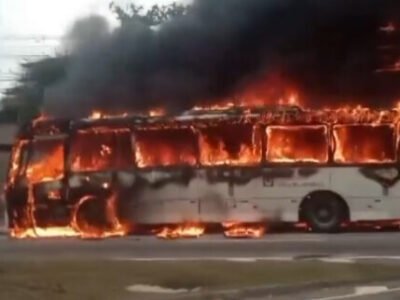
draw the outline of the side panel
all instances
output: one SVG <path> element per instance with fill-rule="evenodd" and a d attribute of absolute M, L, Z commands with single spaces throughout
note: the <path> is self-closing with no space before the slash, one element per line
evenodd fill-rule
<path fill-rule="evenodd" d="M 135 201 L 134 216 L 135 221 L 141 223 L 172 223 L 190 221 L 213 222 L 233 221 L 250 222 L 257 222 L 265 220 L 284 221 L 297 221 L 299 205 L 304 197 L 314 190 L 329 189 L 330 172 L 329 168 L 298 168 L 282 167 L 260 168 L 230 168 L 221 167 L 205 169 L 166 171 L 140 171 L 138 177 L 138 190 Z"/>
<path fill-rule="evenodd" d="M 382 220 L 396 219 L 400 217 L 400 171 L 393 167 L 357 166 L 329 167 L 293 167 L 278 166 L 262 168 L 216 168 L 168 171 L 140 171 L 138 177 L 139 185 L 139 191 L 135 197 L 134 220 L 141 223 L 176 223 L 188 221 L 213 222 L 235 221 L 242 222 L 255 222 L 266 220 L 292 222 L 297 222 L 300 204 L 305 197 L 314 191 L 327 190 L 337 193 L 345 200 L 350 210 L 351 221 Z"/>
<path fill-rule="evenodd" d="M 225 182 L 218 182 L 210 183 L 207 174 L 206 170 L 182 169 L 171 171 L 142 171 L 138 172 L 134 203 L 134 207 L 132 208 L 134 221 L 140 223 L 151 223 L 149 224 L 164 223 L 199 222 L 222 222 L 225 218 L 227 202 L 229 202 L 229 197 L 228 184 Z"/>
<path fill-rule="evenodd" d="M 367 166 L 365 167 L 344 167 L 332 168 L 331 175 L 332 185 L 332 189 L 342 196 L 347 201 L 350 211 L 350 216 L 352 221 L 381 220 L 390 220 L 400 218 L 400 193 L 399 172 L 396 166 Z"/>
<path fill-rule="evenodd" d="M 276 221 L 294 222 L 298 221 L 298 212 L 302 199 L 311 192 L 317 190 L 330 189 L 330 172 L 329 168 L 297 167 L 298 168 L 281 166 L 276 167 L 263 168 L 260 175 L 252 179 L 248 184 L 242 185 L 236 185 L 234 189 L 234 195 L 235 201 L 240 203 L 247 202 L 257 209 L 258 214 L 266 219 Z"/>

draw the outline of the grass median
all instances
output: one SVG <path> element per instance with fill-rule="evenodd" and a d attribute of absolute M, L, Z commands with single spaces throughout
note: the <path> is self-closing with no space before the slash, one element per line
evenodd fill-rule
<path fill-rule="evenodd" d="M 192 262 L 188 261 L 180 262 L 135 262 L 113 261 L 52 261 L 10 262 L 0 262 L 0 299 L 38 299 L 43 300 L 58 299 L 62 300 L 83 299 L 103 300 L 114 299 L 122 300 L 129 299 L 165 299 L 164 295 L 138 294 L 127 291 L 125 287 L 136 284 L 154 285 L 174 289 L 188 289 L 199 288 L 203 291 L 208 292 L 221 289 L 242 288 L 253 286 L 281 284 L 298 284 L 312 281 L 335 282 L 380 280 L 400 278 L 400 267 L 395 265 L 351 264 L 328 263 L 313 261 L 285 262 L 226 262 L 212 261 Z"/>

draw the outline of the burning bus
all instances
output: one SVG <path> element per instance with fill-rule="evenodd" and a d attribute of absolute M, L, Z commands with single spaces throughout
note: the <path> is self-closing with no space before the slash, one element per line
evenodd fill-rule
<path fill-rule="evenodd" d="M 177 116 L 107 116 L 77 120 L 55 120 L 43 118 L 36 120 L 21 131 L 14 146 L 9 169 L 6 193 L 10 234 L 16 238 L 60 236 L 98 237 L 121 236 L 134 232 L 137 225 L 165 225 L 158 234 L 163 237 L 198 236 L 204 232 L 205 224 L 221 224 L 227 237 L 248 236 L 257 237 L 263 234 L 268 222 L 306 222 L 314 232 L 337 232 L 344 223 L 360 221 L 392 221 L 400 218 L 400 169 L 398 163 L 398 110 L 378 111 L 363 108 L 313 111 L 301 109 L 295 106 L 275 106 L 271 107 L 232 107 L 225 109 L 193 110 Z"/>

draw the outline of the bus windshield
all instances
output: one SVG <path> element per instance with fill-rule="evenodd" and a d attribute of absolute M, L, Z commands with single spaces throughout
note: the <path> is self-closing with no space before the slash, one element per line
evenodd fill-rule
<path fill-rule="evenodd" d="M 32 145 L 32 153 L 29 160 L 26 171 L 26 175 L 29 182 L 32 183 L 43 182 L 47 181 L 58 180 L 62 178 L 64 173 L 64 138 L 54 138 L 50 139 L 43 139 L 33 140 Z"/>

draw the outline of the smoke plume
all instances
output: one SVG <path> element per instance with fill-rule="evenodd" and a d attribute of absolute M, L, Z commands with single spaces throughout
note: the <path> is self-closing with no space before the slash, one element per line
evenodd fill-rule
<path fill-rule="evenodd" d="M 184 110 L 200 103 L 209 103 L 238 94 L 249 85 L 267 78 L 263 84 L 267 90 L 284 90 L 286 83 L 296 87 L 306 102 L 314 106 L 327 105 L 348 101 L 375 106 L 386 106 L 400 96 L 400 74 L 390 67 L 400 56 L 400 33 L 386 24 L 400 24 L 400 1 L 395 0 L 197 0 L 189 9 L 186 15 L 171 20 L 155 30 L 136 22 L 110 31 L 105 21 L 98 17 L 93 17 L 77 22 L 69 35 L 68 48 L 71 54 L 65 78 L 46 91 L 45 108 L 49 113 L 59 116 L 83 116 L 95 109 L 110 111 L 135 110 L 144 110 L 155 107 L 165 107 L 171 110 Z"/>

